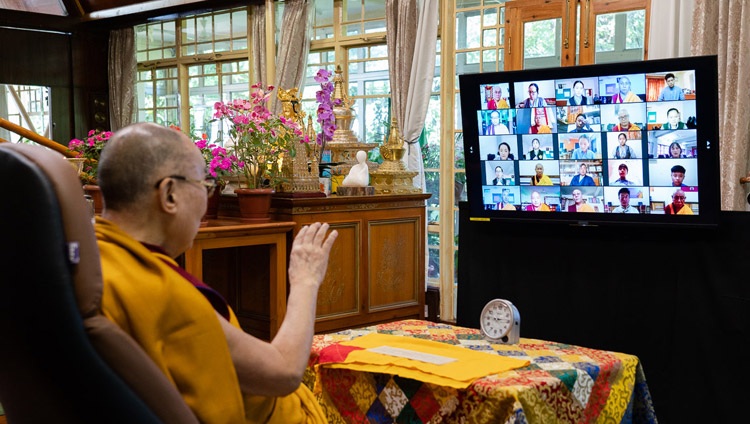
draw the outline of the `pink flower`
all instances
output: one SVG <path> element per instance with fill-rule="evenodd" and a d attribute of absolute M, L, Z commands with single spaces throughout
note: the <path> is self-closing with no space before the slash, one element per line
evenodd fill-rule
<path fill-rule="evenodd" d="M 236 99 L 226 102 L 218 102 L 214 104 L 214 119 L 224 121 L 222 125 L 227 129 L 223 134 L 232 140 L 234 156 L 230 159 L 233 169 L 244 173 L 249 187 L 262 187 L 268 185 L 274 187 L 284 179 L 279 166 L 273 166 L 281 155 L 294 148 L 294 142 L 302 142 L 302 131 L 296 122 L 274 114 L 268 109 L 267 105 L 275 87 L 258 83 L 253 84 L 248 99 Z M 213 169 L 220 169 L 217 164 Z"/>
<path fill-rule="evenodd" d="M 340 101 L 331 99 L 334 88 L 334 84 L 328 81 L 332 73 L 326 69 L 321 68 L 314 77 L 315 81 L 320 83 L 321 89 L 316 92 L 316 101 L 318 102 L 317 115 L 317 121 L 321 127 L 321 131 L 317 134 L 316 141 L 320 146 L 324 146 L 326 141 L 331 140 L 336 127 L 335 122 L 335 116 L 333 112 L 333 107 L 340 105 Z"/>
<path fill-rule="evenodd" d="M 94 129 L 87 131 L 87 136 L 82 139 L 75 138 L 69 141 L 68 145 L 68 149 L 75 153 L 76 157 L 87 159 L 84 165 L 83 170 L 80 176 L 81 180 L 86 184 L 96 183 L 97 164 L 102 150 L 106 142 L 113 134 L 109 131 L 104 131 Z"/>

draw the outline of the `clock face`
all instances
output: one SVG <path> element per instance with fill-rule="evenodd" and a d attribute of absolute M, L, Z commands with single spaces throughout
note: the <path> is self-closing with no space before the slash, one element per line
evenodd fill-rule
<path fill-rule="evenodd" d="M 517 309 L 511 302 L 501 299 L 494 299 L 487 303 L 483 309 L 480 318 L 480 324 L 482 333 L 489 339 L 503 343 L 517 343 L 519 338 L 519 332 L 520 316 Z"/>

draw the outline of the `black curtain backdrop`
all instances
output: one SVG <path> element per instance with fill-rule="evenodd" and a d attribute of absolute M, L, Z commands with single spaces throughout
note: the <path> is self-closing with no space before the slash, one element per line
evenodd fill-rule
<path fill-rule="evenodd" d="M 478 317 L 485 303 L 494 298 L 504 298 L 513 302 L 521 312 L 521 336 L 637 355 L 641 360 L 659 421 L 663 423 L 697 422 L 731 422 L 736 412 L 747 400 L 750 371 L 747 352 L 740 348 L 749 340 L 750 320 L 750 214 L 742 212 L 721 212 L 718 228 L 608 226 L 604 227 L 575 227 L 553 223 L 473 222 L 469 220 L 468 205 L 463 201 L 460 205 L 457 313 L 457 325 L 479 328 Z"/>

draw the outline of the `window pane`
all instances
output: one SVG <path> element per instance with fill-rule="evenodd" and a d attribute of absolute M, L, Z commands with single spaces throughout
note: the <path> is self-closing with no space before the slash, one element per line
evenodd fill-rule
<path fill-rule="evenodd" d="M 488 29 L 483 31 L 483 38 L 482 45 L 486 47 L 496 46 L 498 44 L 497 41 L 497 30 L 495 29 Z"/>
<path fill-rule="evenodd" d="M 458 207 L 458 203 L 462 201 L 467 201 L 466 186 L 466 178 L 465 173 L 455 173 L 454 182 L 454 191 L 455 189 L 454 198 L 454 207 Z"/>
<path fill-rule="evenodd" d="M 362 17 L 363 0 L 343 0 L 343 21 L 346 22 L 360 21 Z"/>
<path fill-rule="evenodd" d="M 382 142 L 387 131 L 389 123 L 388 118 L 388 98 L 383 97 L 379 98 L 369 98 L 365 99 L 364 116 L 360 117 L 365 124 L 366 131 L 365 136 L 362 140 L 363 142 L 378 143 Z"/>
<path fill-rule="evenodd" d="M 474 52 L 460 53 L 456 53 L 456 74 L 469 73 L 477 73 L 480 71 L 479 66 L 479 52 L 473 51 Z"/>
<path fill-rule="evenodd" d="M 456 49 L 479 48 L 481 45 L 480 41 L 481 33 L 481 18 L 480 11 L 473 11 L 457 13 L 456 16 Z"/>
<path fill-rule="evenodd" d="M 482 53 L 483 62 L 482 65 L 482 72 L 492 72 L 498 70 L 497 65 L 497 51 L 493 49 L 489 50 L 484 50 Z"/>
<path fill-rule="evenodd" d="M 214 41 L 219 40 L 225 40 L 231 38 L 231 32 L 232 28 L 231 15 L 230 13 L 217 13 L 213 15 L 213 26 L 215 26 L 215 30 L 213 34 L 212 33 L 212 38 Z"/>
<path fill-rule="evenodd" d="M 210 42 L 213 37 L 213 21 L 211 15 L 207 16 L 201 16 L 196 19 L 197 42 Z"/>
<path fill-rule="evenodd" d="M 247 37 L 247 11 L 244 9 L 233 11 L 232 16 L 232 33 L 232 38 Z"/>
<path fill-rule="evenodd" d="M 329 38 L 333 38 L 333 21 L 334 13 L 333 2 L 329 1 L 315 1 L 315 12 L 313 25 L 315 29 L 315 34 L 314 39 L 316 40 Z"/>
<path fill-rule="evenodd" d="M 462 130 L 462 115 L 461 108 L 459 107 L 455 107 L 454 110 L 455 110 L 454 123 L 454 128 L 457 130 Z M 456 93 L 455 98 L 455 105 L 460 105 L 460 93 Z"/>
<path fill-rule="evenodd" d="M 387 46 L 385 45 L 379 45 L 377 46 L 373 46 L 370 50 L 370 57 L 373 58 L 386 58 L 387 60 Z"/>
<path fill-rule="evenodd" d="M 497 13 L 497 9 L 493 8 L 489 8 L 484 10 L 484 26 L 493 26 L 497 25 L 498 21 L 497 20 L 498 16 Z"/>
<path fill-rule="evenodd" d="M 604 14 L 596 16 L 596 52 L 614 51 L 615 29 L 615 14 Z"/>
<path fill-rule="evenodd" d="M 645 10 L 639 10 L 627 12 L 627 21 L 626 44 L 626 49 L 638 49 L 643 48 L 644 44 L 645 30 Z"/>
<path fill-rule="evenodd" d="M 230 51 L 231 49 L 231 45 L 230 41 L 222 41 L 220 42 L 215 42 L 214 47 L 214 52 L 219 52 Z"/>
<path fill-rule="evenodd" d="M 386 32 L 386 25 L 384 20 L 378 20 L 374 21 L 364 22 L 365 33 L 371 33 Z"/>
<path fill-rule="evenodd" d="M 549 43 L 550 39 L 554 39 L 556 31 L 559 26 L 560 19 L 550 19 L 532 22 L 528 22 L 524 24 L 524 58 L 530 58 L 554 56 L 556 52 L 554 43 Z"/>
<path fill-rule="evenodd" d="M 465 168 L 464 146 L 463 139 L 463 133 L 457 133 L 455 137 L 454 152 L 454 168 L 460 170 L 466 169 Z M 462 173 L 461 175 L 466 176 Z"/>
<path fill-rule="evenodd" d="M 381 80 L 377 80 L 365 81 L 365 95 L 389 94 L 390 90 L 390 83 L 389 79 L 385 79 Z"/>
<path fill-rule="evenodd" d="M 440 193 L 439 189 L 440 183 L 440 173 L 437 171 L 425 171 L 425 191 L 433 195 L 428 199 L 428 205 L 438 206 L 440 202 Z"/>
<path fill-rule="evenodd" d="M 428 278 L 434 279 L 438 279 L 440 276 L 440 269 L 439 250 L 435 248 L 431 248 L 427 250 L 429 255 L 428 264 Z"/>

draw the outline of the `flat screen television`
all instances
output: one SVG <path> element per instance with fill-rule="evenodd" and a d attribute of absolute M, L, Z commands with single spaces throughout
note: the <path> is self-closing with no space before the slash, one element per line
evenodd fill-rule
<path fill-rule="evenodd" d="M 638 224 L 716 226 L 720 207 L 719 182 L 718 80 L 716 55 L 515 71 L 459 75 L 463 137 L 469 211 L 472 220 L 524 220 L 562 222 L 575 225 Z"/>

